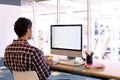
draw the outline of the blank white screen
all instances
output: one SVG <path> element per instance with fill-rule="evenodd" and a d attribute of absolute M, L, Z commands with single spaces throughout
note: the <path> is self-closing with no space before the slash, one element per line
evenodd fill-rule
<path fill-rule="evenodd" d="M 62 27 L 58 26 L 56 27 L 52 27 L 52 48 L 57 48 L 68 49 L 77 50 L 81 50 L 81 26 L 60 26 Z"/>

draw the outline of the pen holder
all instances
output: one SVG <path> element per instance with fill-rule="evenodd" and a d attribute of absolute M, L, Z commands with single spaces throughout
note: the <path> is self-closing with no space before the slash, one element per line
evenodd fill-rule
<path fill-rule="evenodd" d="M 86 53 L 86 63 L 88 64 L 92 64 L 93 62 L 93 56 L 94 52 L 89 52 L 89 54 L 86 50 L 85 55 Z"/>
<path fill-rule="evenodd" d="M 87 55 L 86 58 L 86 63 L 88 64 L 92 64 L 93 63 L 93 59 L 92 55 Z"/>

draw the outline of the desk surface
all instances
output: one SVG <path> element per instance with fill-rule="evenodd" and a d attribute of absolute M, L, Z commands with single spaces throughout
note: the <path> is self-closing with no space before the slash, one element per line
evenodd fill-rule
<path fill-rule="evenodd" d="M 95 69 L 96 68 L 92 69 L 78 70 L 74 69 L 77 67 L 73 66 L 66 65 L 60 64 L 52 65 L 51 68 L 53 69 L 66 71 L 72 73 L 70 72 L 77 74 L 85 74 L 98 77 L 104 78 L 108 78 L 120 80 L 120 63 L 118 63 L 107 61 L 103 61 L 102 63 L 106 66 L 103 68 L 101 68 L 97 69 L 99 68 Z"/>

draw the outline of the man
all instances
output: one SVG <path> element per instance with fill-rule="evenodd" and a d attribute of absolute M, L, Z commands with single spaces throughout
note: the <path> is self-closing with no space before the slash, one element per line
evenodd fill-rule
<path fill-rule="evenodd" d="M 17 34 L 18 38 L 17 40 L 13 40 L 13 43 L 6 47 L 5 52 L 4 58 L 4 62 L 5 66 L 7 66 L 12 72 L 12 70 L 17 71 L 36 71 L 37 74 L 40 80 L 45 80 L 49 77 L 50 73 L 50 69 L 49 65 L 53 64 L 52 63 L 52 60 L 48 59 L 45 59 L 43 55 L 42 51 L 35 47 L 31 45 L 26 41 L 31 38 L 32 30 L 32 23 L 29 19 L 22 17 L 21 17 L 15 22 L 14 29 L 15 33 Z"/>

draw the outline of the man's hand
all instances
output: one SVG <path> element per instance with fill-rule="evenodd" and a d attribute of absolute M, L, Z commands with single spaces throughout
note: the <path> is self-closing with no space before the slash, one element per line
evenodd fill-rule
<path fill-rule="evenodd" d="M 51 59 L 45 59 L 45 62 L 50 65 L 54 64 L 53 63 L 53 60 Z"/>

